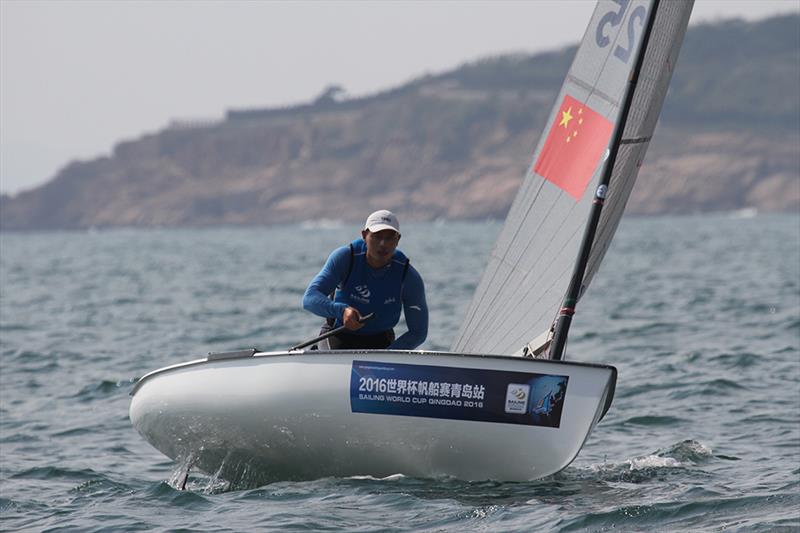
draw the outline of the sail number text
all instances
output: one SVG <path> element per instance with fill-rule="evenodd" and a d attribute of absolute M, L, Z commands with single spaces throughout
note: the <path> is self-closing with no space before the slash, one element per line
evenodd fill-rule
<path fill-rule="evenodd" d="M 637 30 L 635 22 L 638 20 L 639 30 L 643 26 L 647 13 L 647 9 L 643 6 L 639 4 L 633 11 L 628 19 L 627 30 L 627 43 L 622 43 L 617 45 L 614 50 L 614 56 L 624 62 L 622 63 L 627 63 L 635 44 L 636 34 Z M 596 34 L 596 42 L 602 49 L 610 44 L 610 40 L 606 33 L 606 27 L 610 25 L 613 28 L 618 26 L 622 23 L 626 11 L 630 4 L 630 0 L 614 0 L 618 7 L 618 10 L 605 13 L 598 23 Z"/>

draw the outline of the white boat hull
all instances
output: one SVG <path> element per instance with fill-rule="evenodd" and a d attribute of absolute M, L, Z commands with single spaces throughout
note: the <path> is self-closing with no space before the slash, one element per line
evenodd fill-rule
<path fill-rule="evenodd" d="M 616 370 L 609 366 L 508 357 L 453 354 L 435 352 L 364 351 L 256 353 L 212 360 L 199 360 L 158 370 L 143 377 L 133 391 L 129 418 L 142 436 L 165 455 L 227 480 L 251 485 L 279 479 L 312 479 L 329 476 L 371 475 L 381 477 L 397 473 L 418 477 L 451 476 L 466 480 L 526 480 L 544 477 L 563 469 L 575 458 L 592 428 L 609 407 L 616 380 Z"/>

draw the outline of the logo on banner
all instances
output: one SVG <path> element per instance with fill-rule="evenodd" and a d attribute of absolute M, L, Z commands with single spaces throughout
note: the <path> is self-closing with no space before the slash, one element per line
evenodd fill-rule
<path fill-rule="evenodd" d="M 507 388 L 505 404 L 505 412 L 511 414 L 526 414 L 528 407 L 528 403 L 530 392 L 530 385 L 526 384 L 520 384 L 510 383 Z"/>
<path fill-rule="evenodd" d="M 582 197 L 603 154 L 607 149 L 614 125 L 603 116 L 569 95 L 565 95 L 564 99 L 556 115 L 547 138 L 534 167 L 534 171 L 578 200 Z"/>

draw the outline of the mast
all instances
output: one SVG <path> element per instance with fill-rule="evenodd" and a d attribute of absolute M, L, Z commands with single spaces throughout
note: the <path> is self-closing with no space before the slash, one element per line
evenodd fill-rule
<path fill-rule="evenodd" d="M 572 276 L 561 308 L 556 319 L 553 338 L 550 350 L 550 358 L 557 361 L 563 358 L 568 333 L 577 302 L 580 296 L 585 272 L 599 222 L 602 209 L 607 194 L 625 127 L 644 60 L 660 1 L 653 0 L 635 65 L 630 75 L 625 99 L 610 148 L 609 158 L 596 191 Z"/>

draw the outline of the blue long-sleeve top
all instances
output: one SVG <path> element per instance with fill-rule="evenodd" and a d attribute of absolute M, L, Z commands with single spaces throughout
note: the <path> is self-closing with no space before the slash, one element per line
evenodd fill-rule
<path fill-rule="evenodd" d="M 376 316 L 358 330 L 347 332 L 354 335 L 369 335 L 394 328 L 399 321 L 401 309 L 404 314 L 408 331 L 396 339 L 388 349 L 414 349 L 423 343 L 427 336 L 428 326 L 428 313 L 423 280 L 414 267 L 409 264 L 406 268 L 407 258 L 398 249 L 389 264 L 379 269 L 372 268 L 366 261 L 366 246 L 363 240 L 359 239 L 353 242 L 352 265 L 350 246 L 344 246 L 333 251 L 321 270 L 308 286 L 303 297 L 303 308 L 322 317 L 336 319 L 335 327 L 342 326 L 343 311 L 348 307 L 355 307 L 362 316 L 373 312 Z M 328 296 L 336 291 L 333 301 Z"/>

